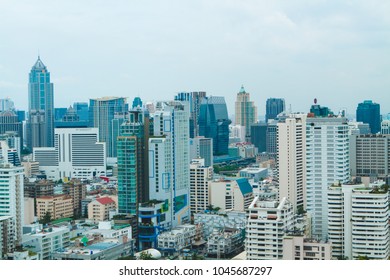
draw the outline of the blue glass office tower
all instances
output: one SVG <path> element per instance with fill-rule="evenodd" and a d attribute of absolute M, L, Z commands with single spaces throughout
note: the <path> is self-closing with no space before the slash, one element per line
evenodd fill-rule
<path fill-rule="evenodd" d="M 276 119 L 277 115 L 284 111 L 285 111 L 285 100 L 281 98 L 268 98 L 266 102 L 266 121 L 267 123 L 269 119 Z"/>
<path fill-rule="evenodd" d="M 89 112 L 88 103 L 86 102 L 74 102 L 73 107 L 76 112 L 76 113 L 79 117 L 79 120 L 82 121 L 88 121 L 89 117 L 88 118 Z"/>
<path fill-rule="evenodd" d="M 228 155 L 229 135 L 229 125 L 231 122 L 228 117 L 227 107 L 225 101 L 224 97 L 212 96 L 210 97 L 204 97 L 200 106 L 199 121 L 199 135 L 202 136 L 213 139 L 213 147 L 214 155 L 218 156 L 221 155 Z"/>
<path fill-rule="evenodd" d="M 380 105 L 376 103 L 374 103 L 370 100 L 367 100 L 362 103 L 359 103 L 357 108 L 356 115 L 357 121 L 369 124 L 372 135 L 373 134 L 380 132 L 381 126 Z"/>
<path fill-rule="evenodd" d="M 114 117 L 116 113 L 126 113 L 128 110 L 128 105 L 126 102 L 126 98 L 118 97 L 102 97 L 104 98 L 90 99 L 89 114 L 90 126 L 99 128 L 99 142 L 106 142 L 107 157 L 117 157 L 117 151 L 116 142 L 114 139 L 114 134 L 115 134 L 115 140 L 117 135 L 113 132 L 113 123 Z"/>
<path fill-rule="evenodd" d="M 33 147 L 54 147 L 54 106 L 53 85 L 50 81 L 50 74 L 38 55 L 38 58 L 31 70 L 29 74 L 28 96 L 29 108 L 28 108 L 30 116 L 39 112 L 41 115 L 38 122 L 31 125 L 31 116 L 27 124 L 27 144 L 31 151 Z M 38 132 L 38 130 L 33 128 L 37 125 L 40 126 L 43 130 Z"/>

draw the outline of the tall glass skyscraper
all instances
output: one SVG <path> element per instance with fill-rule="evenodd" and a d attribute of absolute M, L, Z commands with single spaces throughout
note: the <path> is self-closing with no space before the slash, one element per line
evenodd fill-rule
<path fill-rule="evenodd" d="M 128 105 L 126 102 L 126 98 L 118 97 L 101 97 L 103 98 L 90 99 L 89 114 L 90 126 L 99 128 L 99 142 L 106 142 L 107 153 L 107 157 L 117 157 L 116 150 L 117 152 L 116 142 L 113 135 L 113 120 L 116 113 L 124 113 L 128 111 Z M 117 136 L 117 134 L 114 135 Z"/>
<path fill-rule="evenodd" d="M 367 100 L 362 103 L 359 103 L 357 108 L 356 115 L 357 121 L 360 122 L 366 123 L 370 125 L 370 129 L 372 134 L 376 134 L 376 133 L 380 132 L 381 126 L 380 105 L 376 103 L 374 103 L 370 100 Z"/>
<path fill-rule="evenodd" d="M 285 100 L 281 98 L 268 98 L 266 102 L 266 121 L 267 123 L 269 119 L 276 119 L 277 115 L 284 111 L 285 111 Z"/>
<path fill-rule="evenodd" d="M 29 76 L 28 96 L 29 108 L 29 120 L 27 126 L 27 144 L 30 149 L 34 147 L 54 147 L 54 108 L 53 85 L 50 81 L 50 74 L 38 55 L 38 58 L 31 70 Z M 42 117 L 39 119 L 39 123 L 32 125 L 32 120 L 31 116 L 37 113 L 38 111 Z M 33 128 L 38 126 L 42 128 L 43 132 Z M 40 136 L 44 134 L 44 138 Z"/>
<path fill-rule="evenodd" d="M 235 104 L 235 124 L 240 125 L 245 127 L 245 135 L 246 141 L 250 141 L 251 129 L 252 124 L 256 123 L 257 119 L 257 107 L 255 106 L 253 101 L 250 101 L 250 93 L 246 92 L 243 86 L 242 86 L 239 93 L 237 93 L 237 98 Z"/>
<path fill-rule="evenodd" d="M 138 204 L 149 200 L 148 148 L 149 130 L 149 117 L 148 112 L 144 112 L 140 109 L 136 109 L 129 112 L 128 118 L 122 124 L 120 128 L 120 135 L 117 140 L 118 177 L 118 210 L 120 214 L 138 215 Z"/>
<path fill-rule="evenodd" d="M 199 135 L 202 136 L 213 139 L 213 147 L 214 155 L 228 155 L 229 135 L 229 125 L 231 122 L 228 117 L 227 107 L 225 101 L 224 97 L 214 96 L 204 97 L 202 103 L 200 107 L 199 120 Z"/>

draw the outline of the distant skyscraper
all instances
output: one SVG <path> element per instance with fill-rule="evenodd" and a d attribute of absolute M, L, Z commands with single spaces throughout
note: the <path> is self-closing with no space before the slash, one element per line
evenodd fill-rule
<path fill-rule="evenodd" d="M 267 126 L 269 126 L 265 123 L 256 123 L 251 126 L 251 143 L 255 145 L 258 149 L 258 153 L 262 153 L 267 151 Z"/>
<path fill-rule="evenodd" d="M 82 121 L 88 121 L 89 119 L 89 110 L 88 103 L 86 102 L 74 102 L 73 107 L 76 112 L 76 113 L 79 117 L 79 120 Z"/>
<path fill-rule="evenodd" d="M 42 110 L 30 110 L 29 112 L 29 116 L 27 125 L 26 129 L 27 139 L 27 146 L 30 151 L 32 151 L 34 147 L 44 147 L 48 145 L 47 142 L 47 133 L 46 135 L 47 128 L 45 116 L 45 112 Z"/>
<path fill-rule="evenodd" d="M 62 120 L 62 119 L 67 112 L 67 108 L 54 108 L 54 119 L 55 121 Z"/>
<path fill-rule="evenodd" d="M 116 157 L 116 146 L 113 145 L 117 143 L 115 142 L 112 135 L 113 129 L 112 120 L 114 119 L 115 113 L 124 113 L 128 111 L 128 105 L 126 102 L 126 98 L 116 97 L 104 97 L 102 98 L 90 99 L 89 114 L 89 118 L 91 126 L 99 128 L 99 142 L 106 142 L 107 154 L 108 157 Z"/>
<path fill-rule="evenodd" d="M 246 141 L 250 141 L 251 129 L 251 125 L 257 122 L 257 107 L 255 106 L 253 101 L 250 101 L 250 93 L 246 92 L 243 86 L 242 86 L 239 93 L 237 93 L 237 98 L 235 104 L 235 125 L 245 126 L 245 134 Z"/>
<path fill-rule="evenodd" d="M 228 155 L 229 133 L 229 125 L 231 122 L 228 117 L 227 109 L 224 97 L 210 96 L 212 97 L 203 97 L 202 103 L 200 107 L 199 120 L 199 135 L 202 136 L 213 139 L 213 149 L 214 155 Z"/>
<path fill-rule="evenodd" d="M 276 119 L 277 115 L 284 111 L 285 111 L 285 100 L 281 98 L 268 98 L 266 102 L 266 121 L 268 124 L 268 120 L 271 119 Z"/>
<path fill-rule="evenodd" d="M 4 112 L 0 112 L 0 135 L 4 134 L 8 132 L 14 132 L 16 133 L 16 137 L 19 137 L 19 147 L 12 147 L 18 149 L 20 152 L 23 148 L 23 123 L 18 120 L 18 116 L 12 111 L 2 111 Z"/>
<path fill-rule="evenodd" d="M 132 104 L 132 108 L 138 108 L 136 107 L 142 108 L 142 103 L 143 105 L 141 98 L 139 97 L 135 97 Z"/>
<path fill-rule="evenodd" d="M 188 101 L 189 103 L 190 117 L 190 138 L 194 138 L 198 136 L 199 136 L 199 120 L 200 106 L 204 97 L 206 97 L 206 92 L 180 92 L 182 93 L 179 93 L 175 96 L 175 100 L 180 101 Z"/>
<path fill-rule="evenodd" d="M 43 131 L 31 128 L 28 128 L 28 134 L 27 136 L 29 140 L 27 142 L 31 151 L 33 147 L 54 147 L 54 106 L 53 85 L 50 81 L 50 74 L 38 55 L 38 59 L 32 68 L 29 77 L 29 94 L 28 98 L 29 104 L 29 117 L 28 126 L 32 125 L 35 126 L 37 125 L 42 127 Z M 35 118 L 31 116 L 37 112 L 43 113 L 43 117 Z M 43 132 L 44 137 L 35 134 Z"/>
<path fill-rule="evenodd" d="M 0 112 L 3 111 L 13 110 L 15 109 L 14 106 L 14 102 L 8 97 L 6 98 L 4 98 L 0 99 Z"/>
<path fill-rule="evenodd" d="M 190 141 L 190 162 L 194 159 L 202 158 L 204 162 L 203 161 L 204 166 L 212 166 L 213 164 L 213 140 L 210 138 L 206 138 L 202 136 L 197 136 L 199 137 L 192 138 L 188 141 Z"/>
<path fill-rule="evenodd" d="M 371 133 L 374 134 L 380 132 L 381 126 L 380 105 L 376 103 L 374 103 L 370 100 L 367 100 L 362 103 L 359 103 L 357 109 L 356 113 L 356 117 L 358 122 L 360 121 L 364 123 L 368 123 L 370 125 Z"/>

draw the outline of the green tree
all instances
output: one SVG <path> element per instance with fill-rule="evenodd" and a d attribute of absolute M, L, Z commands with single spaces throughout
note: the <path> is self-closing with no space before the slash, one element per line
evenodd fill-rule
<path fill-rule="evenodd" d="M 47 211 L 42 219 L 38 221 L 42 224 L 47 224 L 51 222 L 52 220 L 51 213 L 48 211 Z"/>
<path fill-rule="evenodd" d="M 139 259 L 144 260 L 155 260 L 149 252 L 146 252 L 144 251 L 140 253 L 140 255 Z"/>

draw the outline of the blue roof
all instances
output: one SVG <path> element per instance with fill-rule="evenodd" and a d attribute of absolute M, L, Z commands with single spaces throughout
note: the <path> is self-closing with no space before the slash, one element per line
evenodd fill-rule
<path fill-rule="evenodd" d="M 249 181 L 245 178 L 241 178 L 236 180 L 240 189 L 243 195 L 245 195 L 249 193 L 252 193 L 253 191 L 252 187 L 249 183 Z"/>

